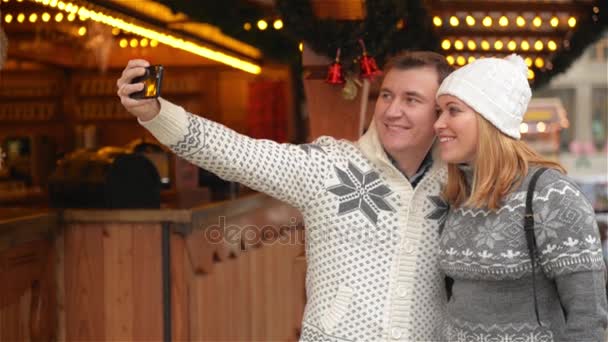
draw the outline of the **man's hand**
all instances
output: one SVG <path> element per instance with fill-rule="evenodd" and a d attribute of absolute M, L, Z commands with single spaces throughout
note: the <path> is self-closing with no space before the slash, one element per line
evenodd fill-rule
<path fill-rule="evenodd" d="M 145 75 L 145 68 L 150 65 L 148 61 L 139 59 L 129 61 L 121 76 L 117 81 L 117 85 L 118 89 L 117 93 L 120 98 L 122 104 L 126 109 L 129 112 L 143 121 L 151 120 L 153 118 L 160 112 L 160 102 L 156 99 L 142 99 L 138 100 L 130 98 L 129 94 L 143 89 L 144 85 L 143 83 L 139 83 L 131 84 L 132 78 Z"/>

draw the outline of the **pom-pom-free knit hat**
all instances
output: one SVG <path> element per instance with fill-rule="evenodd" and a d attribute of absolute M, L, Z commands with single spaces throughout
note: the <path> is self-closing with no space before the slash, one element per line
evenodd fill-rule
<path fill-rule="evenodd" d="M 481 58 L 451 73 L 441 84 L 436 96 L 447 95 L 455 96 L 472 108 L 490 122 L 503 133 L 515 139 L 520 139 L 520 125 L 522 121 L 531 97 L 531 90 L 527 78 L 527 67 L 524 61 L 520 56 L 513 54 L 503 59 L 497 58 Z"/>

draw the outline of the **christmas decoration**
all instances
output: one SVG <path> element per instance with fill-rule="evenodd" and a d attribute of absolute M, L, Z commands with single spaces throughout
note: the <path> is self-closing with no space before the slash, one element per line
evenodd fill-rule
<path fill-rule="evenodd" d="M 342 65 L 340 62 L 340 48 L 338 48 L 334 62 L 328 67 L 328 74 L 326 80 L 327 83 L 332 84 L 344 84 L 345 82 L 342 69 Z"/>
<path fill-rule="evenodd" d="M 362 86 L 361 85 L 354 77 L 349 77 L 346 79 L 346 83 L 342 90 L 342 97 L 346 100 L 353 100 L 357 97 L 358 91 L 358 86 Z"/>
<path fill-rule="evenodd" d="M 382 71 L 380 71 L 378 67 L 374 58 L 367 55 L 367 51 L 364 44 L 363 40 L 359 39 L 359 42 L 362 48 L 363 52 L 360 61 L 360 77 L 367 79 L 372 80 L 376 77 L 382 75 Z"/>

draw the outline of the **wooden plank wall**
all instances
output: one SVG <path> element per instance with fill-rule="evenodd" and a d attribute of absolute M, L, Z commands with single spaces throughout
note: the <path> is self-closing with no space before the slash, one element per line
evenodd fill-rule
<path fill-rule="evenodd" d="M 59 334 L 69 341 L 119 340 L 123 341 L 132 340 L 145 341 L 158 340 L 162 338 L 162 301 L 160 224 L 71 224 L 66 227 L 63 237 L 63 264 L 61 268 L 64 275 L 58 274 L 58 278 L 64 277 L 64 286 L 58 293 L 60 316 Z"/>
<path fill-rule="evenodd" d="M 224 260 L 216 261 L 209 272 L 196 272 L 196 266 L 187 258 L 179 256 L 179 260 L 185 262 L 184 282 L 188 287 L 181 290 L 189 292 L 189 302 L 181 304 L 185 307 L 189 305 L 190 326 L 188 336 L 186 327 L 178 329 L 181 333 L 174 338 L 195 341 L 287 341 L 296 340 L 303 310 L 304 290 L 303 276 L 304 268 L 294 268 L 295 258 L 303 253 L 303 245 L 301 241 L 293 244 L 271 243 L 253 247 L 244 251 L 237 256 L 230 256 Z M 297 236 L 301 236 L 301 231 L 289 231 L 283 236 L 295 241 Z M 181 325 L 177 320 L 179 316 L 174 315 L 174 328 Z"/>
<path fill-rule="evenodd" d="M 0 341 L 18 341 L 41 340 L 47 341 L 55 339 L 56 333 L 56 317 L 54 309 L 55 305 L 54 295 L 55 291 L 53 279 L 54 270 L 53 265 L 53 251 L 49 240 L 37 240 L 20 244 L 12 248 L 0 251 Z"/>
<path fill-rule="evenodd" d="M 283 232 L 282 241 L 289 239 L 290 243 L 281 243 L 267 239 L 248 245 L 242 243 L 232 244 L 225 241 L 209 241 L 201 228 L 185 234 L 176 230 L 171 234 L 172 332 L 174 341 L 238 341 L 297 340 L 304 300 L 303 267 L 294 268 L 295 258 L 303 254 L 302 230 L 288 229 Z M 89 223 L 73 223 L 68 225 L 56 246 L 63 249 L 57 265 L 58 334 L 60 340 L 75 341 L 113 340 L 154 341 L 163 339 L 161 246 L 161 224 Z M 250 214 L 229 222 L 254 222 Z"/>

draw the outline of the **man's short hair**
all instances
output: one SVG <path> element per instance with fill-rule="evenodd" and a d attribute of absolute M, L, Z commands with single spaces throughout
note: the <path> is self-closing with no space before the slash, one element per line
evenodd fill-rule
<path fill-rule="evenodd" d="M 388 73 L 391 69 L 406 70 L 424 67 L 430 67 L 436 70 L 438 77 L 438 84 L 442 84 L 442 81 L 455 69 L 446 61 L 445 57 L 440 54 L 430 51 L 404 51 L 393 56 L 385 63 L 384 70 L 384 74 Z"/>

